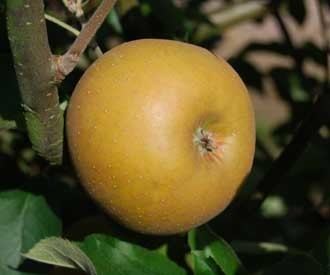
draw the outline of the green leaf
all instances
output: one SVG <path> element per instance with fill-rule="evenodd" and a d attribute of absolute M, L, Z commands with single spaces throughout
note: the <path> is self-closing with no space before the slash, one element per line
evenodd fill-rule
<path fill-rule="evenodd" d="M 194 274 L 197 275 L 224 275 L 224 273 L 219 268 L 213 259 L 209 257 L 206 257 L 202 251 L 193 251 L 192 254 L 194 263 L 193 264 Z"/>
<path fill-rule="evenodd" d="M 43 240 L 36 244 L 28 253 L 24 254 L 24 257 L 36 261 L 63 267 L 80 269 L 88 274 L 93 275 L 97 274 L 94 266 L 90 259 L 86 255 L 78 246 L 71 242 L 67 240 L 55 237 L 51 237 Z"/>
<path fill-rule="evenodd" d="M 267 271 L 262 275 L 291 275 L 295 274 L 304 275 L 320 275 L 324 274 L 321 268 L 321 266 L 311 255 L 305 254 L 298 254 L 294 255 L 290 255 Z"/>
<path fill-rule="evenodd" d="M 119 34 L 121 34 L 123 33 L 123 29 L 118 15 L 115 9 L 112 9 L 107 18 L 107 21 L 110 26 Z"/>
<path fill-rule="evenodd" d="M 40 240 L 47 237 L 59 235 L 61 232 L 61 224 L 59 220 L 49 207 L 43 197 L 34 195 L 34 194 L 16 190 L 0 193 L 0 261 L 9 266 L 17 268 L 21 262 L 22 259 L 21 254 L 26 252 L 35 244 Z"/>
<path fill-rule="evenodd" d="M 3 130 L 14 129 L 18 127 L 16 121 L 14 120 L 8 120 L 1 117 L 0 118 L 0 130 Z"/>
<path fill-rule="evenodd" d="M 189 232 L 188 237 L 188 243 L 192 251 L 198 250 L 203 251 L 204 257 L 208 258 L 208 257 L 212 258 L 221 269 L 225 275 L 232 275 L 247 274 L 247 272 L 239 259 L 229 244 L 206 227 L 200 227 Z"/>
<path fill-rule="evenodd" d="M 125 242 L 124 242 L 113 237 L 98 234 L 94 234 L 87 237 L 81 245 L 82 250 L 89 256 L 96 268 L 98 275 L 177 275 L 186 274 L 185 270 L 178 266 L 162 254 L 156 251 L 151 251 L 142 247 Z"/>
<path fill-rule="evenodd" d="M 289 75 L 289 83 L 291 90 L 291 94 L 294 101 L 299 102 L 307 102 L 310 100 L 310 96 L 309 95 L 303 87 L 302 88 L 301 82 L 297 74 L 295 73 L 293 73 Z"/>

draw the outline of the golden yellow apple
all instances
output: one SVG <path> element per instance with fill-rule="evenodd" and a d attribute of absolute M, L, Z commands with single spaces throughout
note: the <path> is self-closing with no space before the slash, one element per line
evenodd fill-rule
<path fill-rule="evenodd" d="M 171 234 L 186 231 L 206 222 L 224 210 L 234 197 L 252 165 L 255 145 L 255 129 L 254 114 L 247 89 L 238 75 L 227 62 L 200 47 L 177 41 L 154 39 L 143 39 L 122 44 L 109 51 L 88 68 L 76 87 L 71 99 L 67 114 L 67 131 L 68 143 L 73 162 L 83 185 L 92 198 L 109 214 L 121 223 L 132 229 L 143 233 L 158 234 Z"/>

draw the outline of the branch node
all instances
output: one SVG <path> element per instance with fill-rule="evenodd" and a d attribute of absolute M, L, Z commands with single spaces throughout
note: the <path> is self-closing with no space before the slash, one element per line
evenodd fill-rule
<path fill-rule="evenodd" d="M 78 54 L 71 53 L 67 53 L 66 55 L 60 56 L 54 55 L 52 58 L 53 69 L 55 73 L 54 82 L 56 84 L 58 84 L 62 82 L 65 78 L 73 69 L 78 62 L 80 58 Z"/>
<path fill-rule="evenodd" d="M 82 29 L 80 33 L 74 42 L 68 50 L 63 56 L 59 57 L 53 62 L 55 65 L 56 81 L 62 81 L 66 75 L 68 75 L 74 68 L 78 62 L 80 56 L 84 51 L 88 45 L 92 40 L 97 31 L 104 21 L 104 20 L 116 2 L 116 0 L 103 0 L 102 2 L 87 23 L 83 25 Z M 69 0 L 64 1 L 69 2 Z M 76 0 L 72 2 L 77 2 Z"/>
<path fill-rule="evenodd" d="M 68 10 L 72 13 L 78 18 L 82 17 L 84 14 L 83 7 L 82 9 L 83 3 L 82 5 L 82 0 L 63 0 L 64 5 L 66 6 Z"/>

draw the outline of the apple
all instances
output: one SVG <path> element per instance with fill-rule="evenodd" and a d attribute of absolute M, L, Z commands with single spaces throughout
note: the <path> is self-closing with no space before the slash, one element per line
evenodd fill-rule
<path fill-rule="evenodd" d="M 156 234 L 173 234 L 187 231 L 210 220 L 224 210 L 232 200 L 251 169 L 255 146 L 255 123 L 253 109 L 247 89 L 238 75 L 225 60 L 198 46 L 176 41 L 156 39 L 143 39 L 121 44 L 106 53 L 89 67 L 78 83 L 71 98 L 67 113 L 67 132 L 68 144 L 73 163 L 84 187 L 93 199 L 110 215 L 122 224 L 141 233 Z"/>

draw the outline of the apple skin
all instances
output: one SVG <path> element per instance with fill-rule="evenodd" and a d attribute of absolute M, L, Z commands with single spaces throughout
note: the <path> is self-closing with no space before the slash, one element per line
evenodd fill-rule
<path fill-rule="evenodd" d="M 127 227 L 142 233 L 155 234 L 173 234 L 186 231 L 206 222 L 224 210 L 234 197 L 251 168 L 255 146 L 255 127 L 254 114 L 248 92 L 240 78 L 227 62 L 200 47 L 177 41 L 154 39 L 143 39 L 121 44 L 106 53 L 89 67 L 78 83 L 71 98 L 67 114 L 67 135 L 69 148 L 74 165 L 84 187 L 90 195 L 108 214 Z"/>

